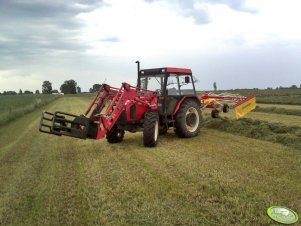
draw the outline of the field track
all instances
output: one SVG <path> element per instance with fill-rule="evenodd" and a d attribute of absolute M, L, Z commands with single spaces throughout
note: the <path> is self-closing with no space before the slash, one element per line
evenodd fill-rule
<path fill-rule="evenodd" d="M 281 145 L 229 134 L 211 129 L 202 128 L 200 136 L 190 139 L 178 139 L 172 130 L 165 136 L 160 137 L 158 147 L 151 149 L 143 147 L 142 133 L 126 133 L 124 141 L 119 144 L 109 145 L 106 140 L 80 140 L 72 138 L 47 135 L 37 132 L 41 108 L 0 128 L 0 225 L 175 225 L 269 225 L 273 222 L 266 216 L 266 209 L 273 205 L 281 205 L 289 207 L 301 214 L 301 152 Z M 63 97 L 42 108 L 51 111 L 59 110 L 77 114 L 82 113 L 89 102 L 84 97 Z"/>

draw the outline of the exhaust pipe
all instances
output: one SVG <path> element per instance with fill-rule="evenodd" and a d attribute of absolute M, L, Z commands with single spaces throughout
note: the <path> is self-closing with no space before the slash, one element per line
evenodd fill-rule
<path fill-rule="evenodd" d="M 137 87 L 140 87 L 140 81 L 139 77 L 140 67 L 140 61 L 136 61 L 135 63 L 137 64 Z"/>

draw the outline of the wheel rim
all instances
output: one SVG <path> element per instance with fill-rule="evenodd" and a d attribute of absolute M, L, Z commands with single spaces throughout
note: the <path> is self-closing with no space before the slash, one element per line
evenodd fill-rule
<path fill-rule="evenodd" d="M 158 119 L 155 124 L 155 129 L 154 136 L 154 140 L 157 141 L 159 130 L 159 126 Z"/>
<path fill-rule="evenodd" d="M 195 107 L 191 107 L 187 110 L 186 115 L 186 121 L 185 119 L 186 123 L 185 122 L 186 126 L 186 127 L 189 132 L 195 132 L 197 130 L 199 123 L 199 117 L 198 117 L 199 115 L 197 109 L 193 108 Z"/>

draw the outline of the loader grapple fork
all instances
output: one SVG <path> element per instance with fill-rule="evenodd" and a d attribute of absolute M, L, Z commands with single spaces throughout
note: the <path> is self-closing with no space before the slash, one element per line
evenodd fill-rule
<path fill-rule="evenodd" d="M 60 136 L 62 135 L 74 137 L 82 139 L 86 139 L 88 134 L 89 128 L 89 119 L 85 117 L 81 116 L 74 115 L 69 113 L 61 112 L 58 111 L 54 113 L 44 111 L 42 114 L 40 125 L 40 129 L 39 127 L 40 132 L 54 134 Z"/>

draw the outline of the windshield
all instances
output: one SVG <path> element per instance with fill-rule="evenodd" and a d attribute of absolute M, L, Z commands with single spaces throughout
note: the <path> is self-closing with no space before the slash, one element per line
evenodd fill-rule
<path fill-rule="evenodd" d="M 145 89 L 158 92 L 159 95 L 161 95 L 163 89 L 164 77 L 163 75 L 152 75 L 150 76 L 141 76 L 140 79 L 140 86 Z"/>
<path fill-rule="evenodd" d="M 166 90 L 166 94 L 171 96 L 180 95 L 195 95 L 195 93 L 193 85 L 192 77 L 191 75 L 175 74 L 169 74 L 167 79 Z M 140 87 L 141 87 L 148 90 L 155 91 L 157 92 L 159 96 L 162 96 L 163 92 L 164 80 L 164 76 L 163 74 L 160 74 L 156 75 L 148 75 L 140 76 Z"/>
<path fill-rule="evenodd" d="M 193 95 L 195 94 L 193 85 L 192 81 L 191 76 L 187 75 L 184 75 L 170 74 L 167 81 L 167 91 L 168 95 Z"/>

